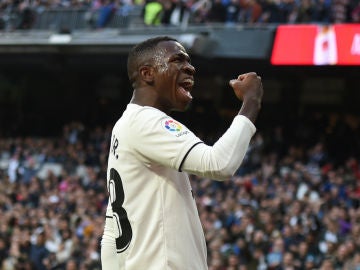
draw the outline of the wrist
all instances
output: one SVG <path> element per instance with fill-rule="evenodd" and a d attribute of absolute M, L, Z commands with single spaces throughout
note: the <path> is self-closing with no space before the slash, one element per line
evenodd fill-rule
<path fill-rule="evenodd" d="M 245 116 L 254 123 L 255 123 L 256 119 L 261 108 L 261 100 L 257 98 L 248 98 L 243 101 L 241 108 L 238 114 L 241 115 Z"/>

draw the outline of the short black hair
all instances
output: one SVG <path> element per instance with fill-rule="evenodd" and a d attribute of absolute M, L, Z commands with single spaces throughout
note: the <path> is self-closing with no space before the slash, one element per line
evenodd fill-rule
<path fill-rule="evenodd" d="M 127 65 L 128 76 L 131 83 L 134 83 L 135 77 L 134 79 L 132 75 L 134 72 L 138 67 L 138 65 L 144 61 L 144 58 L 148 58 L 148 59 L 152 58 L 155 54 L 156 52 L 156 48 L 159 43 L 165 41 L 172 41 L 179 42 L 176 39 L 168 36 L 156 36 L 158 37 L 150 38 L 134 46 L 128 54 Z"/>

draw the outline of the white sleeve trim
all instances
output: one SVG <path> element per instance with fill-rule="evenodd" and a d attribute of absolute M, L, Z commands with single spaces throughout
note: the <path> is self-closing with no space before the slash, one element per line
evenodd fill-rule
<path fill-rule="evenodd" d="M 232 123 L 228 129 L 216 143 L 212 146 L 201 144 L 196 145 L 188 154 L 180 169 L 186 172 L 210 178 L 216 180 L 226 180 L 234 174 L 241 164 L 248 148 L 251 138 L 256 133 L 256 128 L 252 122 L 247 117 L 239 115 L 234 118 Z"/>

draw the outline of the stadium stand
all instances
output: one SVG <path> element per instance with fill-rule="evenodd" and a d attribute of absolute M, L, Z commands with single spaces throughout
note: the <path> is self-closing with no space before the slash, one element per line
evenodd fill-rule
<path fill-rule="evenodd" d="M 281 126 L 259 132 L 253 139 L 245 159 L 235 176 L 227 181 L 218 182 L 193 176 L 191 180 L 208 244 L 209 270 L 242 269 L 320 269 L 353 270 L 360 266 L 360 225 L 360 170 L 358 158 L 349 150 L 344 158 L 338 159 L 335 151 L 337 138 L 347 139 L 358 134 L 359 128 L 354 128 L 360 119 L 341 117 L 329 114 L 316 114 L 300 120 L 294 125 L 293 136 Z M 52 138 L 30 137 L 0 138 L 0 213 L 0 264 L 5 270 L 24 269 L 99 269 L 99 241 L 101 236 L 106 205 L 105 173 L 110 134 L 110 126 L 90 128 L 79 122 L 65 124 L 61 133 Z M 218 135 L 203 131 L 203 140 L 210 142 Z M 323 140 L 321 135 L 332 129 L 327 141 Z"/>
<path fill-rule="evenodd" d="M 359 23 L 359 1 L 355 0 L 349 1 L 310 1 L 306 0 L 298 1 L 272 1 L 258 0 L 246 1 L 242 0 L 236 1 L 223 0 L 219 1 L 202 0 L 192 1 L 169 1 L 163 0 L 142 2 L 122 1 L 118 0 L 108 1 L 60 1 L 52 3 L 45 1 L 9 1 L 1 0 L 0 5 L 0 19 L 2 28 L 6 30 L 23 29 L 67 29 L 71 30 L 78 29 L 111 27 L 109 28 L 125 28 L 133 26 L 145 26 L 144 18 L 147 5 L 157 1 L 161 7 L 159 14 L 155 14 L 159 19 L 159 25 L 180 25 L 185 28 L 188 24 L 217 23 L 224 23 L 229 26 L 238 24 L 295 23 Z"/>

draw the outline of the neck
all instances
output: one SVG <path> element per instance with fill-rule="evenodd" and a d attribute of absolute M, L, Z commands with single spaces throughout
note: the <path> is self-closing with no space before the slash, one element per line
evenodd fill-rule
<path fill-rule="evenodd" d="M 165 107 L 167 106 L 163 106 L 160 101 L 158 96 L 155 92 L 150 89 L 145 89 L 142 88 L 138 89 L 134 89 L 132 97 L 130 101 L 130 103 L 136 104 L 142 106 L 148 106 L 156 108 L 168 114 L 170 113 L 170 110 Z"/>
<path fill-rule="evenodd" d="M 130 102 L 141 106 L 147 106 L 156 107 L 158 98 L 155 92 L 148 88 L 135 88 L 133 92 L 132 98 Z"/>

